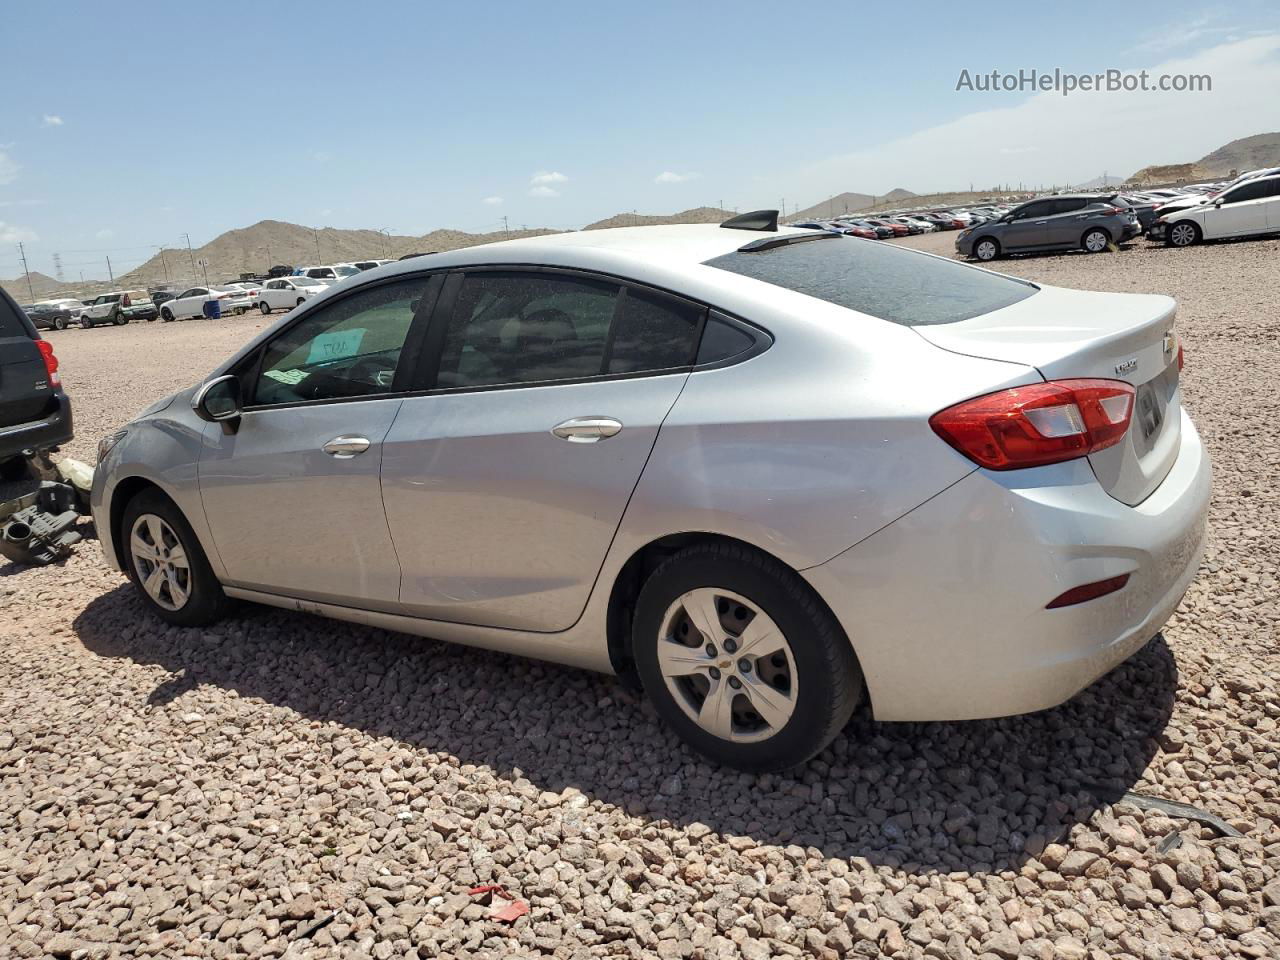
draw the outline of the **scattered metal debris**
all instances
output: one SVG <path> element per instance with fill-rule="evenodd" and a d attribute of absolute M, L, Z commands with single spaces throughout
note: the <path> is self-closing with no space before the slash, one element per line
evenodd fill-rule
<path fill-rule="evenodd" d="M 294 940 L 308 939 L 321 929 L 335 920 L 336 914 L 331 912 L 325 914 L 308 924 L 297 932 L 294 937 Z"/>
<path fill-rule="evenodd" d="M 54 464 L 45 456 L 31 458 L 31 471 L 38 477 L 58 476 L 61 480 L 41 479 L 36 490 L 21 497 L 0 504 L 0 554 L 18 564 L 48 565 L 69 556 L 72 546 L 82 540 L 82 534 L 71 529 L 81 516 L 89 515 L 89 496 L 94 471 L 83 462 L 67 459 Z"/>
<path fill-rule="evenodd" d="M 1233 837 L 1243 837 L 1242 833 L 1219 816 L 1188 804 L 1129 791 L 1114 799 L 1115 791 L 1099 784 L 1089 786 L 1090 790 L 1112 803 L 1128 803 L 1141 809 L 1157 810 L 1178 818 L 1186 819 L 1211 827 L 1224 836 Z M 1167 836 L 1162 842 L 1169 841 Z"/>
<path fill-rule="evenodd" d="M 1159 855 L 1163 855 L 1181 846 L 1183 841 L 1182 834 L 1178 831 L 1172 831 L 1160 840 L 1156 846 L 1156 851 Z"/>

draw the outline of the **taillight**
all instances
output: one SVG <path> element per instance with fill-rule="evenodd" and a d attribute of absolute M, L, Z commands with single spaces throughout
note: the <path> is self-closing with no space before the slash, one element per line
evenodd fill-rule
<path fill-rule="evenodd" d="M 59 364 L 50 342 L 43 340 L 35 340 L 36 345 L 40 353 L 49 376 L 49 381 L 52 388 L 61 386 L 60 376 L 58 372 Z"/>
<path fill-rule="evenodd" d="M 127 295 L 122 296 L 122 306 L 127 308 L 131 306 L 131 298 Z"/>
<path fill-rule="evenodd" d="M 960 453 L 987 469 L 1010 470 L 1055 463 L 1082 457 L 1117 444 L 1127 431 L 1134 406 L 1135 388 L 1122 381 L 1095 379 L 1068 379 L 1011 388 L 968 400 L 935 414 L 929 421 L 934 431 Z"/>

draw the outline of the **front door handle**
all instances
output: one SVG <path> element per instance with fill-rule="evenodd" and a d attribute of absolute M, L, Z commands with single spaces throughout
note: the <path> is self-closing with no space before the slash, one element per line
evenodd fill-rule
<path fill-rule="evenodd" d="M 553 427 L 550 432 L 557 437 L 575 443 L 593 443 L 613 436 L 621 431 L 623 424 L 614 418 L 596 416 L 569 419 Z"/>
<path fill-rule="evenodd" d="M 369 449 L 371 442 L 365 437 L 344 435 L 334 438 L 322 447 L 324 452 L 338 459 L 350 459 L 364 452 Z"/>

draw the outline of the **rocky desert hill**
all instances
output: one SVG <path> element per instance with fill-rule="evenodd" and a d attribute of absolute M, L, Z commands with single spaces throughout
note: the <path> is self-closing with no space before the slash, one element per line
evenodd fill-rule
<path fill-rule="evenodd" d="M 1239 172 L 1280 165 L 1280 133 L 1264 133 L 1234 140 L 1210 152 L 1195 162 L 1155 165 L 1145 167 L 1130 178 L 1130 183 L 1174 183 L 1226 177 L 1233 171 Z"/>
<path fill-rule="evenodd" d="M 910 199 L 918 195 L 902 188 L 896 188 L 883 195 L 870 195 L 854 192 L 846 192 L 833 196 L 814 205 L 787 215 L 787 221 L 815 218 L 828 218 Z"/>

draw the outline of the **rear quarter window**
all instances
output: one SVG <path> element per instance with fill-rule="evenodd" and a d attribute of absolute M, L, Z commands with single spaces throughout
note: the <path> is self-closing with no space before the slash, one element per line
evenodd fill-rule
<path fill-rule="evenodd" d="M 705 265 L 768 283 L 891 322 L 912 327 L 958 322 L 1006 307 L 1032 296 L 1039 290 L 1034 284 L 876 241 L 834 235 L 829 239 L 783 245 L 752 252 L 737 251 L 706 261 Z"/>
<path fill-rule="evenodd" d="M 19 337 L 31 337 L 27 322 L 19 312 L 17 305 L 6 296 L 0 293 L 0 338 Z"/>

